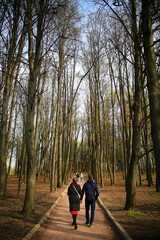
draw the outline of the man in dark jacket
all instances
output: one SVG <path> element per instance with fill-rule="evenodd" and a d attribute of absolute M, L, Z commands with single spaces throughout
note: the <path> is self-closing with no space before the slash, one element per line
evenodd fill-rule
<path fill-rule="evenodd" d="M 93 176 L 92 174 L 88 174 L 88 179 L 83 186 L 81 198 L 82 201 L 83 197 L 83 196 L 85 192 L 85 201 L 86 217 L 86 224 L 87 224 L 91 227 L 93 227 L 94 216 L 95 212 L 95 202 L 97 199 L 99 195 L 99 191 L 97 185 L 93 180 Z M 89 221 L 89 210 L 91 204 L 91 217 Z"/>

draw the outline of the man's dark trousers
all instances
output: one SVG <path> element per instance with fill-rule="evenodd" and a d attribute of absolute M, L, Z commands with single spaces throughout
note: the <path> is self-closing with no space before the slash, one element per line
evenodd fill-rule
<path fill-rule="evenodd" d="M 94 220 L 95 206 L 95 202 L 90 202 L 86 200 L 85 202 L 86 214 L 86 221 L 91 224 L 92 224 Z M 91 218 L 89 222 L 89 209 L 91 205 Z"/>

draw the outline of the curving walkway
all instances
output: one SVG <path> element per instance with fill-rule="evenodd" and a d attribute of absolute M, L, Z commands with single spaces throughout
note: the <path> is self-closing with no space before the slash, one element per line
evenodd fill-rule
<path fill-rule="evenodd" d="M 113 240 L 121 240 L 122 238 L 111 224 L 104 214 L 102 209 L 96 202 L 95 219 L 93 225 L 93 229 L 85 225 L 85 204 L 84 197 L 82 203 L 80 212 L 78 213 L 77 220 L 78 229 L 76 231 L 72 225 L 71 227 L 72 219 L 71 215 L 69 211 L 69 203 L 67 193 L 67 188 L 63 193 L 60 200 L 45 221 L 41 225 L 37 231 L 32 235 L 31 240 L 49 240 L 53 239 L 64 240 L 76 240 L 80 239 L 87 240 L 98 240 L 102 239 Z M 82 188 L 84 182 L 79 182 Z"/>

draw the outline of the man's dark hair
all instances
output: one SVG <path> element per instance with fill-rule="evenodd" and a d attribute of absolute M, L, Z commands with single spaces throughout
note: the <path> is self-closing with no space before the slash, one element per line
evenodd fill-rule
<path fill-rule="evenodd" d="M 90 173 L 89 172 L 88 177 L 89 179 L 93 179 L 93 175 Z"/>

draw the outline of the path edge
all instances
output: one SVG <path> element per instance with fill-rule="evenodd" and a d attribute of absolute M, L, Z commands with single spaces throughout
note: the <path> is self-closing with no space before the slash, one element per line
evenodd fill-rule
<path fill-rule="evenodd" d="M 41 219 L 28 233 L 22 240 L 29 240 L 32 236 L 37 230 L 40 226 L 46 219 L 50 214 L 51 212 L 57 204 L 61 198 L 62 197 L 58 197 L 56 201 L 54 203 L 49 209 L 46 213 Z"/>
<path fill-rule="evenodd" d="M 132 239 L 128 234 L 117 221 L 112 215 L 111 213 L 103 203 L 100 198 L 98 198 L 98 202 L 99 204 L 103 209 L 104 210 L 111 221 L 112 223 L 118 231 L 124 240 L 132 240 Z"/>

